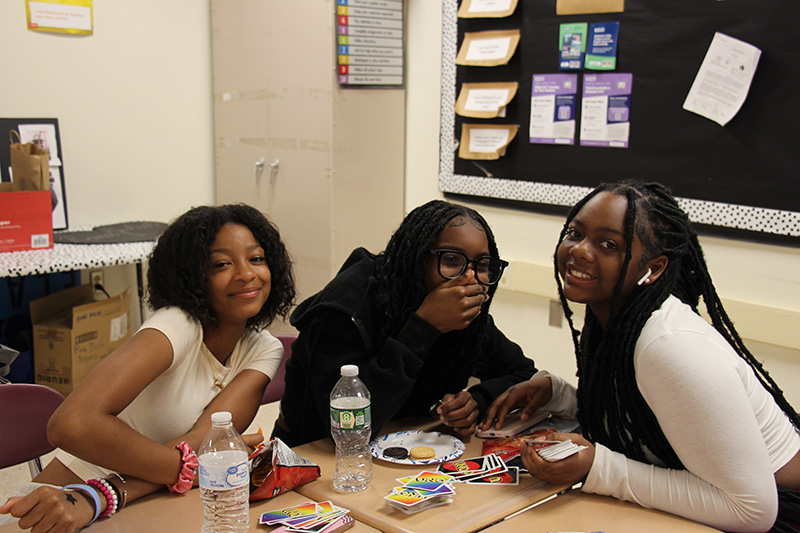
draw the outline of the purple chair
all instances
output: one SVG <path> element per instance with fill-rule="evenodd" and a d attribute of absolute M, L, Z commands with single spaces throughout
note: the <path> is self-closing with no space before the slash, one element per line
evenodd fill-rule
<path fill-rule="evenodd" d="M 64 400 L 63 395 L 51 388 L 43 385 L 11 383 L 0 385 L 0 457 L 0 469 L 27 462 L 33 479 L 42 469 L 40 457 L 56 449 L 48 441 L 46 431 L 48 420 L 55 410 Z"/>
<path fill-rule="evenodd" d="M 291 357 L 293 341 L 297 338 L 297 334 L 277 334 L 274 336 L 282 342 L 284 350 L 283 358 L 278 370 L 266 388 L 261 403 L 261 405 L 281 400 L 285 386 L 285 365 L 287 360 Z"/>

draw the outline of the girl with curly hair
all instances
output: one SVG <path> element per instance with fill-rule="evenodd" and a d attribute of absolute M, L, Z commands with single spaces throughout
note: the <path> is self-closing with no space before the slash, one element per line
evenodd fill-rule
<path fill-rule="evenodd" d="M 572 208 L 564 225 L 555 254 L 556 279 L 564 311 L 570 322 L 577 360 L 577 390 L 558 377 L 543 373 L 503 394 L 489 410 L 483 425 L 501 425 L 508 408 L 525 405 L 526 413 L 541 406 L 556 413 L 577 414 L 584 435 L 565 434 L 555 437 L 583 444 L 587 448 L 561 462 L 547 463 L 531 447 L 523 447 L 523 460 L 531 475 L 555 483 L 583 483 L 582 491 L 615 497 L 675 514 L 727 531 L 796 531 L 800 520 L 800 419 L 772 378 L 745 346 L 725 310 L 713 284 L 698 239 L 685 213 L 664 186 L 654 183 L 602 184 Z M 573 325 L 569 301 L 586 305 L 584 327 L 579 333 Z M 701 297 L 711 323 L 697 313 Z"/>
<path fill-rule="evenodd" d="M 528 379 L 535 370 L 532 360 L 525 357 L 521 349 L 498 330 L 487 311 L 506 263 L 500 259 L 492 232 L 483 217 L 472 209 L 435 199 L 411 211 L 391 237 L 384 252 L 376 256 L 362 248 L 354 250 L 335 278 L 319 293 L 302 302 L 292 314 L 291 323 L 300 331 L 286 368 L 286 386 L 274 435 L 293 446 L 330 436 L 329 394 L 339 377 L 340 366 L 347 364 L 359 365 L 359 375 L 371 393 L 372 431 L 376 436 L 385 422 L 395 417 L 428 415 L 431 407 L 441 400 L 436 410 L 443 422 L 463 435 L 472 435 L 480 415 L 494 398 L 512 384 Z M 471 375 L 482 381 L 465 391 Z"/>
<path fill-rule="evenodd" d="M 48 439 L 55 445 L 78 458 L 65 464 L 55 458 L 34 481 L 65 488 L 40 487 L 24 497 L 10 499 L 0 510 L 20 518 L 19 527 L 55 531 L 73 531 L 84 527 L 97 518 L 110 516 L 127 502 L 166 487 L 175 492 L 184 492 L 193 486 L 197 461 L 194 451 L 211 425 L 211 413 L 228 410 L 238 431 L 243 432 L 254 418 L 265 388 L 282 360 L 282 344 L 264 329 L 278 316 L 286 316 L 295 296 L 292 262 L 276 228 L 260 211 L 242 204 L 193 208 L 172 222 L 161 235 L 149 259 L 148 284 L 150 307 L 156 310 L 129 341 L 102 360 L 75 389 L 52 416 L 48 426 Z M 252 446 L 261 441 L 260 435 L 248 435 L 244 440 Z"/>

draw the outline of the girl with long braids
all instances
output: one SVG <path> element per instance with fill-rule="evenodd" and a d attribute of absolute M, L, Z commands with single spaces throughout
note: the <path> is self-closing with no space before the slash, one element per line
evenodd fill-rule
<path fill-rule="evenodd" d="M 376 256 L 361 247 L 353 251 L 334 279 L 320 292 L 301 303 L 291 316 L 291 323 L 300 331 L 286 366 L 286 388 L 273 434 L 293 446 L 330 436 L 329 395 L 339 377 L 340 367 L 345 364 L 359 365 L 359 376 L 371 392 L 372 431 L 376 436 L 385 422 L 395 417 L 428 415 L 436 401 L 443 400 L 436 410 L 443 422 L 463 435 L 472 434 L 481 415 L 495 397 L 514 384 L 530 378 L 535 371 L 533 361 L 524 356 L 521 349 L 498 330 L 487 311 L 506 263 L 500 259 L 492 232 L 483 217 L 472 209 L 435 199 L 411 211 L 392 236 L 384 252 Z M 481 379 L 480 383 L 464 391 L 471 375 Z"/>
<path fill-rule="evenodd" d="M 728 531 L 797 531 L 800 523 L 800 419 L 772 378 L 745 346 L 724 309 L 713 284 L 698 239 L 686 216 L 665 186 L 628 182 L 600 185 L 573 207 L 562 230 L 555 256 L 556 282 L 572 333 L 577 359 L 578 390 L 557 377 L 540 371 L 531 381 L 512 387 L 489 407 L 483 425 L 501 427 L 509 408 L 524 406 L 528 415 L 541 406 L 555 413 L 576 414 L 584 434 L 557 434 L 559 440 L 569 439 L 588 448 L 562 461 L 547 463 L 530 446 L 523 449 L 522 458 L 531 475 L 555 483 L 583 482 L 582 491 L 615 497 L 678 515 Z M 582 332 L 575 330 L 568 301 L 587 304 Z M 711 323 L 697 314 L 701 297 Z"/>

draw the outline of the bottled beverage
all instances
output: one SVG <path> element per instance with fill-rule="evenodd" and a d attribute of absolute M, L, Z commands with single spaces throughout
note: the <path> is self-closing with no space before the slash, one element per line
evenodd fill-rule
<path fill-rule="evenodd" d="M 249 477 L 248 454 L 244 441 L 232 424 L 231 412 L 224 411 L 211 414 L 212 426 L 204 438 L 198 452 L 200 493 L 204 508 L 204 519 L 201 533 L 234 533 L 250 531 L 249 514 Z"/>
<path fill-rule="evenodd" d="M 369 447 L 371 432 L 371 416 L 370 393 L 358 376 L 359 368 L 355 365 L 343 365 L 341 369 L 341 377 L 330 394 L 331 433 L 336 445 L 336 464 L 333 479 L 334 489 L 340 492 L 357 492 L 365 489 L 372 479 L 372 462 Z"/>

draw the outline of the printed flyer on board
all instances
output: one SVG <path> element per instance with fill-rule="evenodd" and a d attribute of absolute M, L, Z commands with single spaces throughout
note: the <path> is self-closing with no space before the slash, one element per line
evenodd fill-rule
<path fill-rule="evenodd" d="M 604 73 L 602 74 L 585 74 L 583 78 L 583 92 L 580 141 L 580 146 L 593 146 L 627 148 L 629 139 L 630 123 L 630 104 L 632 84 L 632 73 Z"/>
<path fill-rule="evenodd" d="M 577 94 L 577 74 L 568 74 L 533 74 L 529 136 L 531 143 L 550 144 L 574 144 L 575 134 L 575 118 Z"/>

